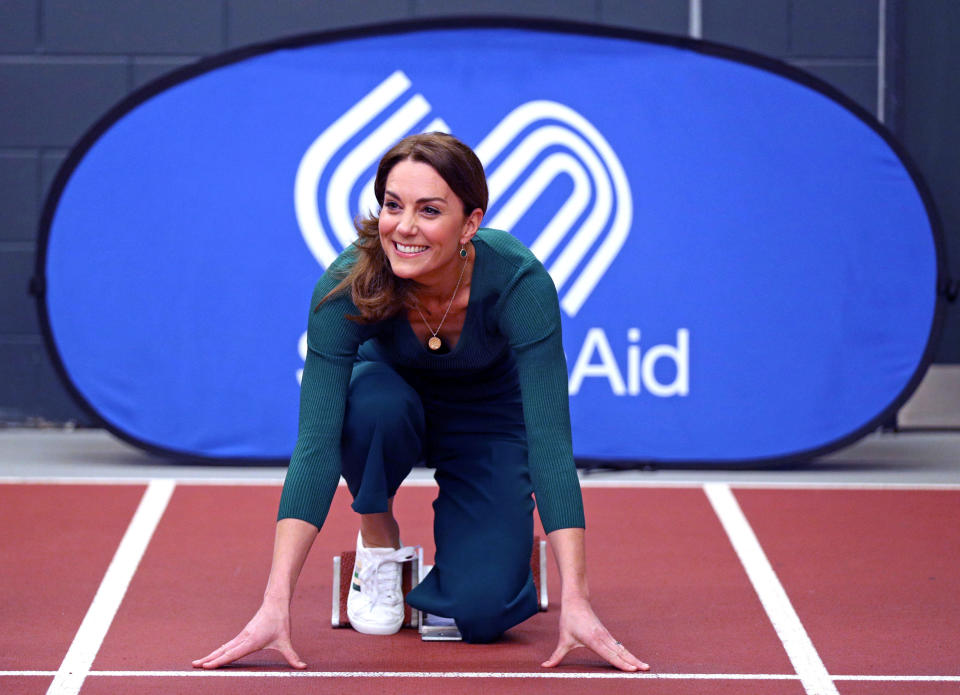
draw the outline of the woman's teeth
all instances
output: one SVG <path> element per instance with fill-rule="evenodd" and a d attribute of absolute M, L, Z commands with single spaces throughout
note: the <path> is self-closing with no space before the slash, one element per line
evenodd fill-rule
<path fill-rule="evenodd" d="M 403 253 L 418 253 L 424 251 L 429 247 L 425 246 L 411 246 L 405 245 L 395 242 L 395 246 L 397 250 Z"/>

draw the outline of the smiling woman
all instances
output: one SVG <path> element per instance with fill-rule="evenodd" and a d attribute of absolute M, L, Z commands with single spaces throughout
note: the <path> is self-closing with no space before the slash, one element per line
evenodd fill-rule
<path fill-rule="evenodd" d="M 405 138 L 381 159 L 374 183 L 374 192 L 381 209 L 380 215 L 366 217 L 357 225 L 359 258 L 347 275 L 330 293 L 328 297 L 349 286 L 353 301 L 360 311 L 360 320 L 370 323 L 392 316 L 406 309 L 414 320 L 420 312 L 431 318 L 456 307 L 443 335 L 449 338 L 454 332 L 450 330 L 459 315 L 461 325 L 467 301 L 456 302 L 459 290 L 452 290 L 460 277 L 466 281 L 465 289 L 469 287 L 473 256 L 467 246 L 479 227 L 487 206 L 488 194 L 483 167 L 470 148 L 451 136 L 441 133 Z M 470 268 L 460 263 L 463 258 Z"/>
<path fill-rule="evenodd" d="M 533 496 L 551 543 L 563 582 L 559 641 L 546 666 L 556 666 L 571 649 L 585 645 L 619 668 L 632 671 L 648 668 L 608 633 L 591 608 L 585 570 L 583 506 L 572 452 L 566 370 L 556 289 L 544 266 L 510 234 L 480 227 L 488 200 L 482 165 L 470 149 L 451 135 L 435 133 L 406 137 L 383 157 L 373 186 L 381 212 L 358 222 L 359 239 L 330 266 L 315 288 L 308 329 L 308 351 L 302 379 L 299 435 L 281 497 L 272 567 L 263 603 L 243 632 L 193 665 L 213 669 L 262 648 L 278 649 L 292 667 L 306 667 L 293 649 L 290 632 L 290 600 L 302 565 L 327 514 L 340 474 L 346 479 L 359 520 L 356 561 L 346 609 L 350 623 L 359 632 L 384 635 L 399 631 L 404 617 L 399 564 L 413 556 L 413 548 L 403 546 L 392 510 L 394 495 L 413 466 L 423 462 L 434 469 L 439 491 L 434 505 L 435 567 L 405 598 L 412 607 L 454 620 L 465 642 L 491 642 L 539 610 L 529 563 L 533 539 Z"/>

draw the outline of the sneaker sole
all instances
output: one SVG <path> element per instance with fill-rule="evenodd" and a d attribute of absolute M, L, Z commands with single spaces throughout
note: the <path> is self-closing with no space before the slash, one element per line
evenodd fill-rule
<path fill-rule="evenodd" d="M 361 620 L 352 619 L 348 614 L 349 625 L 356 631 L 363 634 L 376 635 L 392 635 L 398 633 L 402 627 L 402 622 L 397 623 L 395 626 L 365 623 Z"/>

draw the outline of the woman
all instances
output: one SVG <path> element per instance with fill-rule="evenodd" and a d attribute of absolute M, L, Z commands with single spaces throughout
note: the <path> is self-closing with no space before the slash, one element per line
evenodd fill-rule
<path fill-rule="evenodd" d="M 607 632 L 591 609 L 585 574 L 582 501 L 572 455 L 568 399 L 557 294 L 549 275 L 532 254 L 509 234 L 479 228 L 488 202 L 483 166 L 471 149 L 450 135 L 435 133 L 406 137 L 379 162 L 374 189 L 381 212 L 358 223 L 359 239 L 329 267 L 315 289 L 308 331 L 308 353 L 302 379 L 299 435 L 282 493 L 271 572 L 261 608 L 237 637 L 192 664 L 213 669 L 262 648 L 278 649 L 293 668 L 306 668 L 291 644 L 289 607 L 297 577 L 325 516 L 342 472 L 360 515 L 356 566 L 347 605 L 352 627 L 370 634 L 396 633 L 403 618 L 399 565 L 412 551 L 402 547 L 392 508 L 393 495 L 412 466 L 423 460 L 434 469 L 439 491 L 435 504 L 435 567 L 406 598 L 411 606 L 455 620 L 466 642 L 489 642 L 538 611 L 529 563 L 532 544 L 533 493 L 562 577 L 559 645 L 543 666 L 555 666 L 575 647 L 586 646 L 620 669 L 634 671 L 648 668 Z"/>

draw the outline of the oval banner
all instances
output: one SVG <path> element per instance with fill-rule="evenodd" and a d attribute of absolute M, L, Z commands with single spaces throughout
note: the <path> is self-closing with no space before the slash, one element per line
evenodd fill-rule
<path fill-rule="evenodd" d="M 940 234 L 923 185 L 892 139 L 870 116 L 818 81 L 781 63 L 716 45 L 662 36 L 536 23 L 418 24 L 303 37 L 217 56 L 164 77 L 119 104 L 82 139 L 58 175 L 44 214 L 38 272 L 44 292 L 40 303 L 49 345 L 72 392 L 113 432 L 146 448 L 209 460 L 285 460 L 296 442 L 299 380 L 311 290 L 326 266 L 355 238 L 353 217 L 376 206 L 371 181 L 380 155 L 412 131 L 447 130 L 474 147 L 486 168 L 492 201 L 483 225 L 510 231 L 530 247 L 550 272 L 561 298 L 576 456 L 603 461 L 713 463 L 773 461 L 827 451 L 869 431 L 891 415 L 915 387 L 930 358 L 928 344 L 942 313 L 937 293 Z"/>

